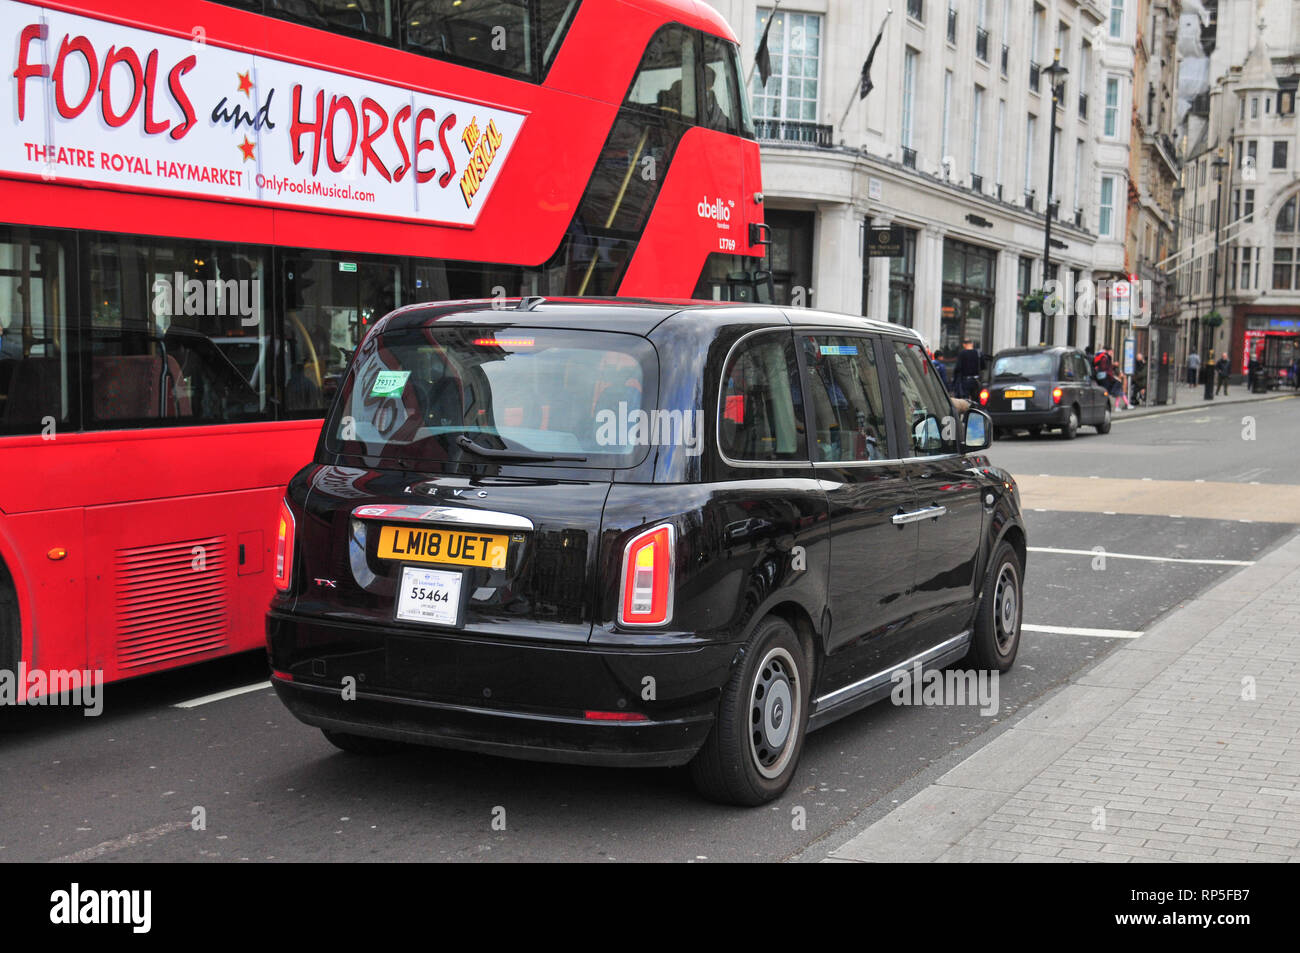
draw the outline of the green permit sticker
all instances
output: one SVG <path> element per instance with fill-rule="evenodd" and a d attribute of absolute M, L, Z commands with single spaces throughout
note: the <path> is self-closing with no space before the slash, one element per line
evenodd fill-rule
<path fill-rule="evenodd" d="M 379 397 L 400 397 L 410 375 L 410 371 L 390 371 L 380 371 L 371 389 L 370 396 Z"/>

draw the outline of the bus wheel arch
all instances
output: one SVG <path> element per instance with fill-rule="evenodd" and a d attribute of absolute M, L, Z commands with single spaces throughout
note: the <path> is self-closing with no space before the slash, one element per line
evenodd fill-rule
<path fill-rule="evenodd" d="M 22 656 L 22 634 L 21 615 L 17 589 L 12 575 L 2 555 L 0 555 L 0 671 L 16 672 Z"/>

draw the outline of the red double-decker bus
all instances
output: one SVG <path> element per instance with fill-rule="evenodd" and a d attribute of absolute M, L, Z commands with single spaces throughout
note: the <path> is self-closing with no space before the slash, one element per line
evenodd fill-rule
<path fill-rule="evenodd" d="M 709 6 L 689 0 L 203 0 L 32 3 L 0 0 L 0 573 L 0 670 L 98 670 L 110 681 L 258 647 L 271 588 L 270 539 L 283 486 L 311 452 L 339 376 L 370 322 L 397 306 L 430 300 L 563 294 L 746 298 L 761 294 L 762 212 L 759 162 L 732 32 Z"/>

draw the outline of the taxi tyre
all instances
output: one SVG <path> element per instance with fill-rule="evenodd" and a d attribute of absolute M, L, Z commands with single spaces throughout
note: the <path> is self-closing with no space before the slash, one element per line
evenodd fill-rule
<path fill-rule="evenodd" d="M 761 623 L 747 646 L 742 661 L 723 690 L 714 727 L 690 766 L 693 783 L 702 795 L 716 802 L 755 807 L 777 798 L 786 790 L 796 772 L 806 734 L 812 666 L 796 633 L 784 619 L 774 616 Z M 772 717 L 777 717 L 777 744 L 773 744 Z M 784 702 L 784 735 L 780 723 L 782 708 L 773 706 Z M 795 707 L 792 718 L 788 707 Z"/>
<path fill-rule="evenodd" d="M 1077 408 L 1071 407 L 1066 422 L 1062 427 L 1060 432 L 1062 439 L 1069 440 L 1074 439 L 1077 435 L 1079 427 L 1079 417 Z"/>
<path fill-rule="evenodd" d="M 321 729 L 324 736 L 329 742 L 339 749 L 350 754 L 376 756 L 392 754 L 410 747 L 399 742 L 386 739 L 375 738 L 327 729 Z"/>
<path fill-rule="evenodd" d="M 966 661 L 971 668 L 984 671 L 1006 672 L 1011 668 L 1017 655 L 1022 628 L 1023 604 L 1023 569 L 1017 551 L 1005 538 L 997 546 L 985 577 L 980 605 L 976 617 L 974 631 Z M 1009 607 L 1006 600 L 1009 594 L 1014 600 Z"/>
<path fill-rule="evenodd" d="M 1102 421 L 1095 425 L 1096 434 L 1103 435 L 1109 433 L 1111 429 L 1112 419 L 1112 412 L 1108 404 L 1104 414 Z"/>

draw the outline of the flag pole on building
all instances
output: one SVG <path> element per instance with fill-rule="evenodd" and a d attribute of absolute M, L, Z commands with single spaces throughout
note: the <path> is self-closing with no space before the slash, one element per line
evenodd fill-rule
<path fill-rule="evenodd" d="M 859 85 L 858 96 L 849 102 L 837 128 L 842 128 L 855 103 L 865 99 L 874 86 L 870 76 L 870 72 L 877 49 L 882 39 L 885 27 L 892 13 L 892 7 L 888 7 L 884 18 L 862 68 Z"/>
<path fill-rule="evenodd" d="M 755 70 L 759 72 L 761 83 L 764 88 L 772 72 L 768 44 L 768 39 L 771 28 L 782 0 L 776 0 L 774 7 L 769 17 L 756 52 L 754 61 L 747 79 L 747 85 L 751 85 Z"/>

